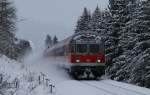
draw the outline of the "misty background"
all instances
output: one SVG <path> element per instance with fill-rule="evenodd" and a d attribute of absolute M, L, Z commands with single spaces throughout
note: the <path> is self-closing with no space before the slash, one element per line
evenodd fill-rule
<path fill-rule="evenodd" d="M 73 34 L 75 29 L 76 23 L 79 17 L 83 11 L 83 8 L 86 7 L 92 12 L 96 8 L 97 4 L 103 11 L 106 7 L 107 9 L 108 1 L 109 0 L 95 0 L 94 2 L 91 0 L 14 0 L 15 5 L 17 9 L 17 14 L 19 19 L 17 27 L 18 28 L 17 32 L 17 36 L 20 38 L 21 38 L 32 41 L 34 43 L 35 47 L 43 45 L 44 39 L 45 41 L 46 34 L 50 34 L 52 36 L 57 35 L 59 39 L 60 40 L 61 40 Z"/>

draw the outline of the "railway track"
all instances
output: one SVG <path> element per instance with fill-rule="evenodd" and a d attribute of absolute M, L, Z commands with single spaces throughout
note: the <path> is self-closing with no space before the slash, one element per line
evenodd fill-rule
<path fill-rule="evenodd" d="M 99 87 L 87 82 L 80 82 L 82 83 L 89 86 L 99 90 L 102 91 L 107 92 L 105 93 L 109 93 L 106 95 L 119 95 L 115 93 L 105 89 L 101 87 Z"/>
<path fill-rule="evenodd" d="M 80 82 L 86 85 L 90 86 L 94 88 L 105 92 L 109 94 L 105 94 L 108 95 L 149 95 L 138 91 L 137 91 L 123 87 L 117 85 L 112 83 L 108 83 L 104 81 L 82 81 Z"/>
<path fill-rule="evenodd" d="M 113 84 L 113 83 L 104 82 L 103 80 L 101 83 L 113 86 L 122 89 L 129 91 L 129 92 L 137 93 L 137 95 L 148 95 L 148 94 L 147 94 L 134 90 L 133 89 L 125 88 L 126 87 L 118 86 L 119 85 Z M 149 95 L 150 95 L 150 94 Z"/>

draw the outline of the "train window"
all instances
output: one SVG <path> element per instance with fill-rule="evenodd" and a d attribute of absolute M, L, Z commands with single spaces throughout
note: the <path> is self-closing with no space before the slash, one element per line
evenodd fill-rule
<path fill-rule="evenodd" d="M 76 47 L 77 53 L 87 53 L 87 47 L 88 49 L 87 44 L 77 44 Z"/>
<path fill-rule="evenodd" d="M 89 47 L 89 53 L 99 53 L 100 47 L 98 44 L 90 44 Z"/>
<path fill-rule="evenodd" d="M 75 51 L 74 45 L 72 43 L 70 46 L 71 53 L 74 53 Z"/>

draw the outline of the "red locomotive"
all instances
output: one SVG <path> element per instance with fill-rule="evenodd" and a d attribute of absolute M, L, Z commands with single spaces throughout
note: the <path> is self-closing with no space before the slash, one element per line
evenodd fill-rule
<path fill-rule="evenodd" d="M 62 59 L 62 63 L 67 63 L 64 65 L 68 65 L 66 67 L 68 68 L 70 73 L 76 78 L 95 78 L 99 77 L 104 73 L 105 69 L 105 59 L 104 46 L 104 42 L 100 36 L 96 33 L 85 32 L 81 33 L 77 33 L 70 37 L 69 37 L 66 39 L 53 46 L 46 50 L 46 54 L 57 59 L 57 58 Z M 65 60 L 66 62 L 63 61 Z"/>

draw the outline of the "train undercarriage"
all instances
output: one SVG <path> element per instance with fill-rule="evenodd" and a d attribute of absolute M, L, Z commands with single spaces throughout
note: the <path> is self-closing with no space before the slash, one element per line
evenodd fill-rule
<path fill-rule="evenodd" d="M 105 72 L 105 66 L 71 66 L 70 73 L 74 78 L 79 80 L 84 79 L 90 80 L 91 79 L 97 79 L 101 77 Z"/>

